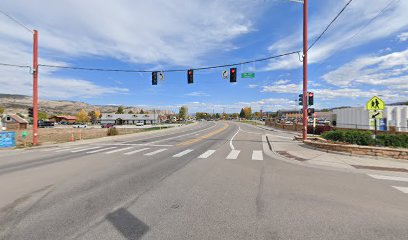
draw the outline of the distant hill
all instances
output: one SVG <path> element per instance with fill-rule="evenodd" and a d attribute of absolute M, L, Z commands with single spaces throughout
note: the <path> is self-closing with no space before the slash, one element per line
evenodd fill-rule
<path fill-rule="evenodd" d="M 74 115 L 80 111 L 81 109 L 85 109 L 86 111 L 90 111 L 98 109 L 103 113 L 111 112 L 116 112 L 118 106 L 110 105 L 94 105 L 83 102 L 75 101 L 55 100 L 51 100 L 39 99 L 39 111 L 45 112 L 49 115 L 58 114 L 70 115 Z M 30 96 L 10 94 L 0 94 L 0 106 L 3 106 L 5 109 L 5 113 L 20 113 L 25 115 L 28 114 L 28 108 L 32 106 L 32 97 Z M 143 111 L 154 111 L 147 109 L 138 107 L 128 106 L 123 106 L 126 114 L 131 110 L 136 113 L 143 109 Z M 156 113 L 160 114 L 164 114 L 173 113 L 172 111 L 162 110 L 156 110 Z"/>

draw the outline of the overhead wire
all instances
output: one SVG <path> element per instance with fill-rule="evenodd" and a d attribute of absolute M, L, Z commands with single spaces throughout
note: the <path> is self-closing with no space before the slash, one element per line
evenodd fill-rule
<path fill-rule="evenodd" d="M 25 25 L 13 17 L 6 13 L 0 9 L 0 13 L 2 14 L 11 20 L 25 29 L 32 33 L 34 33 L 32 29 L 29 28 Z"/>
<path fill-rule="evenodd" d="M 204 70 L 221 68 L 234 66 L 238 66 L 244 64 L 259 62 L 282 57 L 294 54 L 297 54 L 301 51 L 292 51 L 294 52 L 289 52 L 281 54 L 258 59 L 229 64 L 217 65 L 212 66 L 200 67 L 185 69 L 174 69 L 160 70 L 160 72 L 184 72 L 188 70 Z M 39 64 L 40 67 L 57 68 L 63 69 L 80 70 L 90 71 L 113 72 L 118 72 L 139 73 L 143 73 L 154 72 L 151 70 L 143 70 L 123 69 L 119 69 L 97 68 L 89 68 L 83 67 L 67 66 L 57 65 Z"/>
<path fill-rule="evenodd" d="M 339 17 L 346 9 L 351 3 L 354 0 L 349 0 L 345 5 L 339 12 L 331 21 L 322 32 L 313 42 L 308 48 L 307 51 L 309 51 L 322 37 L 328 30 L 331 26 Z"/>

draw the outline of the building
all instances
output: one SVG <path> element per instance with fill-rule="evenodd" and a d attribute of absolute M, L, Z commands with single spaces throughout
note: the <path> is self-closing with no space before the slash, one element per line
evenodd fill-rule
<path fill-rule="evenodd" d="M 70 123 L 75 123 L 76 121 L 76 117 L 74 116 L 68 116 L 56 115 L 58 116 L 54 116 L 48 119 L 51 121 L 57 123 L 63 123 L 61 122 Z"/>
<path fill-rule="evenodd" d="M 279 119 L 284 118 L 298 118 L 302 116 L 302 113 L 301 115 L 300 110 L 278 110 L 277 113 L 277 115 Z"/>
<path fill-rule="evenodd" d="M 337 128 L 349 128 L 360 129 L 375 130 L 375 120 L 369 116 L 369 111 L 362 107 L 357 107 L 353 108 L 334 109 L 333 112 L 335 115 L 335 124 Z M 379 119 L 376 120 L 377 124 L 377 130 L 388 131 L 386 130 L 401 132 L 408 132 L 408 106 L 386 106 L 381 114 Z"/>
<path fill-rule="evenodd" d="M 101 116 L 101 121 L 100 119 L 101 124 L 105 124 L 124 125 L 133 125 L 137 123 L 143 123 L 144 125 L 149 124 L 155 124 L 159 122 L 159 115 L 157 114 L 120 114 L 106 113 L 102 113 Z"/>
<path fill-rule="evenodd" d="M 9 130 L 20 130 L 27 129 L 28 125 L 28 122 L 24 119 L 17 115 L 13 114 L 8 114 L 4 115 L 1 121 L 2 122 L 2 126 L 6 127 Z"/>

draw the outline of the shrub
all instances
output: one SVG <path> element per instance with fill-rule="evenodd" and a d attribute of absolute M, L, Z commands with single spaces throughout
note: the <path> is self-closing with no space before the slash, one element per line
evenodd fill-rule
<path fill-rule="evenodd" d="M 377 143 L 380 145 L 390 147 L 397 147 L 408 148 L 408 135 L 396 134 L 380 134 L 378 135 L 377 136 Z"/>
<path fill-rule="evenodd" d="M 327 125 L 316 125 L 315 129 L 314 134 L 319 135 L 320 135 L 325 132 L 330 131 L 333 129 L 331 126 Z M 312 125 L 308 125 L 307 132 L 308 130 L 308 134 L 313 134 L 313 127 Z"/>
<path fill-rule="evenodd" d="M 118 135 L 118 131 L 117 128 L 113 127 L 109 128 L 108 128 L 107 132 L 107 136 L 113 136 Z"/>
<path fill-rule="evenodd" d="M 332 131 L 324 132 L 321 136 L 326 139 L 329 140 L 341 142 L 346 142 L 351 144 L 366 145 L 373 145 L 375 141 L 372 137 L 372 133 L 368 131 L 350 130 L 336 130 Z"/>

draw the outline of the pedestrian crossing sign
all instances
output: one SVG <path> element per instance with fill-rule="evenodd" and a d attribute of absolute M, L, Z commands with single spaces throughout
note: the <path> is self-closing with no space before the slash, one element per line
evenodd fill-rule
<path fill-rule="evenodd" d="M 366 105 L 366 109 L 369 110 L 384 110 L 385 104 L 385 102 L 378 97 L 376 96 L 375 96 L 369 100 Z"/>

